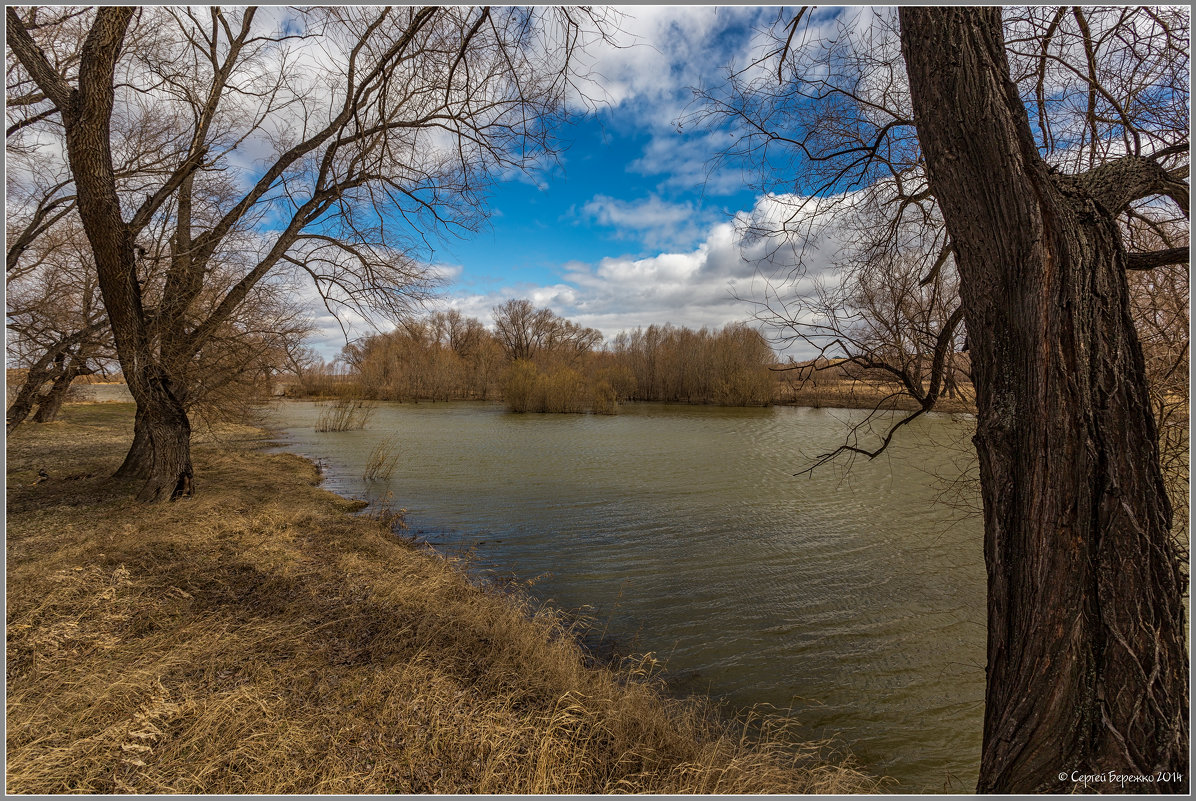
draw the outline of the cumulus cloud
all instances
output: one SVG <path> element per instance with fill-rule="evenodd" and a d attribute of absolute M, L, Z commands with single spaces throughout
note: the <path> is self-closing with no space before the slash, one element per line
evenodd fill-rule
<path fill-rule="evenodd" d="M 692 101 L 692 88 L 720 83 L 729 63 L 745 63 L 761 44 L 759 31 L 776 17 L 775 9 L 722 7 L 638 7 L 624 9 L 617 45 L 586 49 L 591 82 L 581 87 L 605 109 L 604 123 L 649 134 L 642 155 L 628 166 L 636 174 L 660 177 L 654 190 L 628 199 L 598 194 L 572 213 L 576 220 L 598 224 L 651 252 L 609 256 L 594 262 L 560 264 L 557 280 L 541 284 L 509 283 L 481 293 L 450 289 L 438 303 L 491 324 L 493 307 L 512 297 L 525 297 L 583 325 L 599 328 L 608 339 L 624 330 L 665 322 L 693 327 L 714 326 L 751 319 L 764 280 L 795 270 L 799 250 L 790 239 L 753 236 L 752 228 L 774 226 L 791 209 L 786 198 L 766 197 L 731 220 L 717 219 L 688 194 L 684 203 L 673 200 L 674 195 L 703 185 L 708 195 L 741 192 L 745 183 L 737 170 L 706 172 L 710 157 L 724 148 L 727 132 L 677 130 L 676 122 Z M 312 297 L 320 349 L 332 356 L 346 340 L 339 323 Z M 792 292 L 809 292 L 826 257 L 803 244 L 807 267 L 803 278 L 787 285 Z M 385 322 L 347 317 L 350 339 L 387 326 Z M 437 266 L 438 275 L 450 281 L 462 277 L 459 267 Z M 316 63 L 323 54 L 303 54 Z M 522 175 L 505 175 L 504 179 L 528 179 Z"/>
<path fill-rule="evenodd" d="M 732 53 L 721 34 L 731 20 L 754 20 L 760 10 L 729 7 L 689 7 L 643 6 L 619 9 L 618 28 L 611 43 L 592 47 L 587 54 L 590 77 L 586 92 L 611 108 L 619 107 L 623 114 L 635 113 L 637 124 L 670 127 L 678 112 L 688 102 L 689 88 L 702 82 L 728 62 Z"/>

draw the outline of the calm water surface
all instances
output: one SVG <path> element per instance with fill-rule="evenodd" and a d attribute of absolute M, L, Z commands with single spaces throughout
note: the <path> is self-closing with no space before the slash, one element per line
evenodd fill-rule
<path fill-rule="evenodd" d="M 330 490 L 405 506 L 412 531 L 446 551 L 472 550 L 480 567 L 536 581 L 532 592 L 562 609 L 586 609 L 624 650 L 651 651 L 665 660 L 678 689 L 715 695 L 741 707 L 762 703 L 793 709 L 811 737 L 835 734 L 869 771 L 898 779 L 897 791 L 973 791 L 979 758 L 984 676 L 984 573 L 981 522 L 945 499 L 975 503 L 975 492 L 943 493 L 943 482 L 973 465 L 974 459 L 958 446 L 970 438 L 971 422 L 939 415 L 922 419 L 882 458 L 795 478 L 812 457 L 842 442 L 846 425 L 863 417 L 860 411 L 789 408 L 731 409 L 640 404 L 623 406 L 618 416 L 513 415 L 491 404 L 380 404 L 365 431 L 315 433 L 319 408 L 307 402 L 283 402 L 272 412 L 287 449 L 323 460 Z M 368 454 L 381 437 L 397 436 L 402 458 L 389 481 L 368 485 L 360 479 Z"/>

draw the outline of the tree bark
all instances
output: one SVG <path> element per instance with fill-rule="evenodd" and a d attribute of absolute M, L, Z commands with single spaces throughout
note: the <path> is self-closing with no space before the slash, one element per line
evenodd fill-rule
<path fill-rule="evenodd" d="M 999 8 L 901 8 L 901 35 L 917 126 L 931 184 L 956 250 L 978 408 L 976 447 L 980 459 L 988 582 L 988 661 L 983 747 L 977 792 L 1145 791 L 1183 793 L 1188 791 L 1188 669 L 1182 598 L 1186 578 L 1170 532 L 1171 511 L 1159 466 L 1158 439 L 1147 392 L 1143 358 L 1129 311 L 1125 252 L 1113 214 L 1072 178 L 1052 174 L 1037 151 L 1023 104 L 1009 76 Z M 1112 774 L 1143 778 L 1126 783 L 1081 777 Z"/>
<path fill-rule="evenodd" d="M 10 436 L 27 418 L 37 404 L 39 392 L 44 384 L 52 378 L 52 371 L 43 364 L 39 363 L 30 368 L 13 402 L 6 411 L 6 433 Z"/>
<path fill-rule="evenodd" d="M 144 501 L 172 500 L 193 495 L 193 472 L 190 456 L 190 424 L 184 406 L 172 390 L 171 382 L 164 372 L 147 374 L 140 389 L 141 398 L 138 402 L 138 408 L 149 444 L 149 463 L 137 465 L 135 472 L 147 478 L 137 497 Z M 145 459 L 145 452 L 134 454 L 131 448 L 129 456 Z"/>
<path fill-rule="evenodd" d="M 135 416 L 134 434 L 132 443 L 122 464 L 114 474 L 114 478 L 125 480 L 144 480 L 148 478 L 152 459 L 152 447 L 149 437 L 149 428 L 147 424 L 145 411 L 138 405 Z"/>

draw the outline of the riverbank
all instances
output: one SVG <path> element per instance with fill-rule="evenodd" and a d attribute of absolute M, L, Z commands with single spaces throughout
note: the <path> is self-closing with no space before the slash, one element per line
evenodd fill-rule
<path fill-rule="evenodd" d="M 863 382 L 841 382 L 822 386 L 792 386 L 778 383 L 768 403 L 747 404 L 748 407 L 771 406 L 787 406 L 805 408 L 830 408 L 865 411 L 915 411 L 920 408 L 919 402 L 910 395 L 899 392 L 892 388 L 879 387 Z M 345 386 L 340 394 L 305 393 L 289 387 L 279 394 L 289 400 L 310 401 L 336 399 L 369 399 L 368 393 L 364 394 L 349 385 Z M 975 400 L 969 396 L 959 395 L 954 397 L 940 397 L 933 408 L 936 412 L 952 414 L 976 414 Z M 681 406 L 727 406 L 737 408 L 734 404 L 690 403 L 675 401 L 623 400 L 602 407 L 604 414 L 617 414 L 620 407 L 639 403 L 662 404 Z M 521 400 L 509 408 L 514 411 L 586 411 L 586 407 L 562 408 L 551 408 L 546 404 L 530 405 Z M 434 398 L 387 399 L 392 402 L 452 402 L 486 400 L 481 398 Z M 97 400 L 108 400 L 111 396 L 92 392 Z M 502 402 L 504 398 L 499 394 L 487 400 Z"/>
<path fill-rule="evenodd" d="M 60 423 L 23 427 L 8 441 L 8 792 L 264 793 L 479 792 L 546 793 L 653 792 L 702 793 L 820 793 L 873 791 L 878 784 L 814 745 L 794 743 L 792 724 L 780 719 L 727 722 L 707 701 L 673 699 L 653 676 L 651 660 L 597 669 L 557 613 L 470 585 L 460 567 L 390 532 L 388 514 L 352 515 L 361 505 L 320 489 L 314 465 L 293 455 L 264 453 L 265 431 L 233 425 L 195 439 L 197 498 L 163 506 L 141 506 L 109 479 L 131 436 L 130 404 L 68 405 Z"/>
<path fill-rule="evenodd" d="M 920 409 L 920 403 L 913 397 L 894 386 L 880 386 L 869 382 L 845 380 L 816 383 L 776 384 L 771 404 L 798 407 L 898 411 L 912 412 Z M 974 398 L 969 387 L 966 393 L 962 392 L 951 397 L 943 396 L 938 399 L 934 408 L 936 412 L 952 414 L 962 413 L 975 414 L 976 410 Z"/>

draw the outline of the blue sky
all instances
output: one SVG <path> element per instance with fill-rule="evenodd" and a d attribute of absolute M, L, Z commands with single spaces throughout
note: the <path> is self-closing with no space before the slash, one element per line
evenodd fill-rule
<path fill-rule="evenodd" d="M 611 118 L 618 123 L 620 109 L 580 118 L 565 130 L 571 145 L 551 171 L 534 176 L 539 185 L 517 180 L 498 184 L 492 196 L 490 225 L 470 240 L 445 242 L 443 259 L 462 268 L 459 289 L 485 292 L 508 284 L 546 285 L 560 280 L 566 275 L 565 265 L 575 262 L 595 263 L 606 257 L 645 258 L 670 250 L 690 250 L 703 239 L 712 223 L 729 219 L 738 210 L 751 207 L 756 195 L 740 181 L 715 180 L 708 188 L 701 175 L 679 174 L 670 164 L 654 165 L 649 151 L 667 148 L 673 139 L 679 149 L 697 138 L 680 133 L 647 132 L 604 123 Z"/>
<path fill-rule="evenodd" d="M 468 239 L 439 239 L 432 259 L 450 279 L 433 308 L 454 307 L 490 325 L 490 308 L 511 297 L 526 297 L 584 325 L 596 327 L 610 339 L 621 330 L 667 322 L 696 327 L 749 319 L 752 308 L 732 293 L 748 294 L 754 268 L 740 257 L 731 222 L 737 213 L 751 212 L 759 197 L 733 165 L 709 173 L 709 166 L 727 134 L 676 125 L 691 103 L 692 87 L 723 82 L 729 63 L 742 64 L 755 49 L 753 32 L 775 20 L 776 8 L 742 7 L 647 7 L 623 8 L 621 47 L 587 51 L 597 109 L 578 116 L 557 134 L 568 144 L 555 164 L 535 176 L 497 182 L 490 196 L 490 224 Z M 319 348 L 330 357 L 345 341 L 338 325 L 324 327 Z M 352 326 L 350 337 L 370 333 L 363 325 Z"/>

